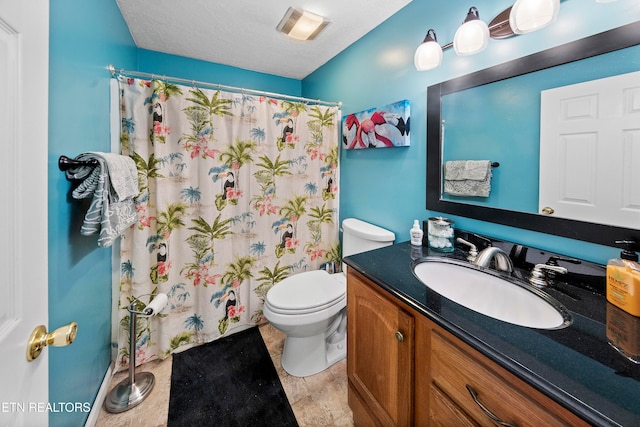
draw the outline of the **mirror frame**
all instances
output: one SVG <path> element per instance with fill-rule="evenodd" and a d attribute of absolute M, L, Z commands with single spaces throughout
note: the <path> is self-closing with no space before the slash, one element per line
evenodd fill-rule
<path fill-rule="evenodd" d="M 640 44 L 640 21 L 626 25 L 485 69 L 427 87 L 427 135 L 426 206 L 428 210 L 480 220 L 608 246 L 615 246 L 615 240 L 635 240 L 640 242 L 640 230 L 548 216 L 536 213 L 528 213 L 442 200 L 441 196 L 442 186 L 442 171 L 441 122 L 442 118 L 441 103 L 442 96 L 455 92 L 548 68 L 611 52 Z"/>

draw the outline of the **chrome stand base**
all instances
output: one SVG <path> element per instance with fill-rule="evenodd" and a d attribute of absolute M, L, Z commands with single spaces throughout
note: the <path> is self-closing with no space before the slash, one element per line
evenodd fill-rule
<path fill-rule="evenodd" d="M 126 378 L 122 381 L 113 389 L 109 393 L 105 401 L 105 409 L 111 413 L 118 413 L 126 411 L 138 405 L 147 397 L 154 387 L 155 382 L 155 378 L 153 374 L 148 372 L 143 372 L 136 375 L 132 385 L 130 378 Z"/>

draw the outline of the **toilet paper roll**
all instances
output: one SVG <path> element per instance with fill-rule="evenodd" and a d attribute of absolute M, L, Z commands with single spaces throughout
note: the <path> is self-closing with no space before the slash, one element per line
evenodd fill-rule
<path fill-rule="evenodd" d="M 167 295 L 163 293 L 160 293 L 145 307 L 144 312 L 147 315 L 152 316 L 161 311 L 166 305 L 168 301 Z"/>

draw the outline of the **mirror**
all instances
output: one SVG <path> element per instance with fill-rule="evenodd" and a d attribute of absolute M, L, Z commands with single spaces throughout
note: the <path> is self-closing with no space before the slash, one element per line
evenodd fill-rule
<path fill-rule="evenodd" d="M 461 95 L 462 91 L 468 92 L 472 90 L 486 91 L 486 85 L 496 82 L 507 88 L 519 79 L 529 80 L 537 78 L 538 72 L 553 73 L 560 72 L 554 68 L 563 65 L 585 73 L 578 61 L 623 49 L 640 44 L 640 22 L 636 22 L 573 42 L 431 86 L 428 88 L 427 111 L 427 184 L 426 205 L 427 209 L 443 213 L 461 216 L 605 245 L 612 246 L 615 240 L 630 239 L 640 240 L 640 230 L 624 228 L 541 215 L 537 214 L 537 182 L 532 184 L 536 186 L 529 190 L 528 185 L 520 188 L 528 188 L 527 192 L 534 194 L 535 201 L 522 206 L 496 205 L 490 201 L 472 202 L 442 197 L 442 162 L 444 154 L 441 144 L 443 140 L 443 132 L 451 132 L 451 127 L 442 126 L 443 110 L 448 110 L 449 100 Z M 505 160 L 495 174 L 506 173 L 508 168 L 502 168 L 511 156 L 502 154 Z M 536 182 L 538 160 L 536 156 L 534 173 Z M 571 83 L 560 82 L 557 86 Z M 530 73 L 536 73 L 535 77 Z"/>

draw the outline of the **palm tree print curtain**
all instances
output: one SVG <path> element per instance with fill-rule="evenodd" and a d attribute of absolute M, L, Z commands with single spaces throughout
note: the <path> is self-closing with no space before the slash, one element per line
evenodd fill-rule
<path fill-rule="evenodd" d="M 129 362 L 128 307 L 135 297 L 166 292 L 170 302 L 160 314 L 150 319 L 139 318 L 136 340 L 136 362 L 141 363 L 215 339 L 264 321 L 262 310 L 265 294 L 277 282 L 290 275 L 307 270 L 320 268 L 322 263 L 340 261 L 338 237 L 338 108 L 299 103 L 167 83 L 119 77 L 122 124 L 121 151 L 137 163 L 140 194 L 135 198 L 139 221 L 122 239 L 119 311 L 121 328 L 118 346 L 118 366 L 125 367 Z"/>

